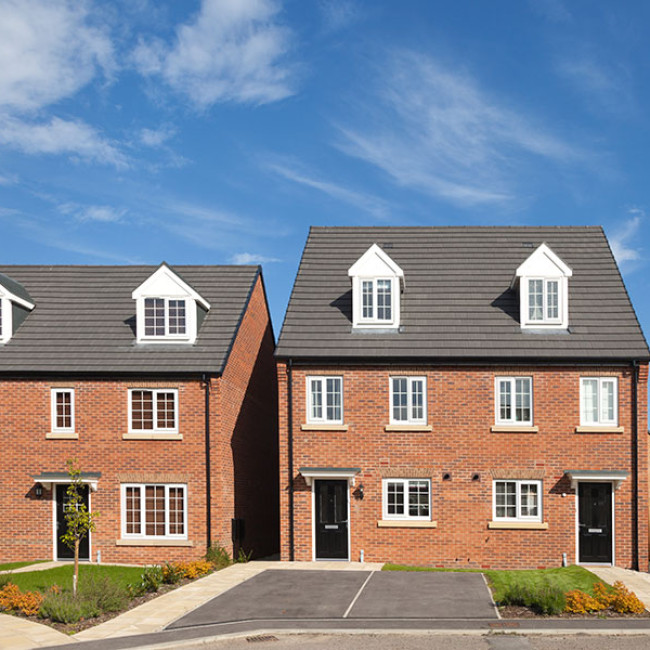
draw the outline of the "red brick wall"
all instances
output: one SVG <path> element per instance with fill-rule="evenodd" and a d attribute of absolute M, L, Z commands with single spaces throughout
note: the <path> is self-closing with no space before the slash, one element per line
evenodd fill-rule
<path fill-rule="evenodd" d="M 94 561 L 99 550 L 103 562 L 138 562 L 147 563 L 196 558 L 206 552 L 203 390 L 200 382 L 170 378 L 160 382 L 129 380 L 4 380 L 0 382 L 0 392 L 2 461 L 0 465 L 0 561 L 53 559 L 53 502 L 51 492 L 45 491 L 42 499 L 35 498 L 33 476 L 45 471 L 64 472 L 67 459 L 76 458 L 83 472 L 101 472 L 97 492 L 91 493 L 91 510 L 99 513 L 96 530 L 92 535 L 91 555 Z M 188 483 L 188 539 L 194 543 L 193 547 L 118 546 L 115 541 L 120 539 L 120 483 L 128 472 L 165 473 L 176 482 Z M 138 387 L 173 387 L 179 390 L 179 424 L 183 439 L 176 441 L 152 440 L 125 440 L 121 437 L 128 431 L 128 389 Z M 45 438 L 50 429 L 50 388 L 60 386 L 75 388 L 76 429 L 79 440 L 53 440 Z"/>
<path fill-rule="evenodd" d="M 627 568 L 633 564 L 632 451 L 632 367 L 455 367 L 427 368 L 333 367 L 312 369 L 293 365 L 293 415 L 295 499 L 295 559 L 312 560 L 312 492 L 298 472 L 300 466 L 362 467 L 356 483 L 365 485 L 363 501 L 350 494 L 351 559 L 357 560 L 363 548 L 366 561 L 388 561 L 426 565 L 507 568 L 559 566 L 564 552 L 572 564 L 576 559 L 576 497 L 563 473 L 567 469 L 626 470 L 629 474 L 615 494 L 616 564 Z M 543 474 L 543 521 L 548 523 L 548 530 L 496 530 L 487 528 L 492 516 L 492 471 L 516 470 Z M 432 519 L 438 522 L 436 529 L 377 528 L 382 515 L 382 472 L 395 467 L 426 469 L 431 478 Z M 612 375 L 619 377 L 619 424 L 625 428 L 622 434 L 591 434 L 574 432 L 580 423 L 579 376 Z M 538 433 L 494 433 L 494 377 L 501 375 L 533 376 L 534 424 L 540 428 Z M 427 376 L 428 420 L 433 432 L 387 432 L 383 429 L 389 422 L 389 375 L 403 373 Z M 344 422 L 350 426 L 347 432 L 300 430 L 306 420 L 305 377 L 310 374 L 335 374 L 344 376 Z M 641 569 L 648 568 L 647 366 L 643 367 L 639 387 L 639 552 Z M 287 422 L 287 373 L 285 363 L 278 364 L 280 441 L 281 544 L 283 560 L 289 557 Z M 442 481 L 443 472 L 451 474 L 451 481 Z M 470 480 L 478 472 L 481 481 Z"/>
<path fill-rule="evenodd" d="M 240 548 L 256 557 L 263 557 L 279 552 L 278 530 L 279 524 L 277 407 L 277 383 L 273 356 L 274 342 L 261 276 L 255 285 L 246 315 L 243 319 L 223 376 L 220 380 L 215 406 L 214 428 L 221 433 L 213 439 L 213 540 L 226 546 L 236 558 Z M 231 535 L 231 521 L 234 517 L 244 519 L 244 538 L 234 544 Z"/>
<path fill-rule="evenodd" d="M 91 510 L 99 513 L 96 530 L 91 537 L 91 555 L 94 562 L 100 550 L 102 562 L 152 563 L 202 558 L 206 549 L 205 387 L 200 379 L 170 378 L 159 381 L 131 379 L 100 380 L 60 377 L 53 380 L 1 379 L 0 389 L 0 562 L 37 559 L 52 559 L 54 543 L 52 495 L 47 490 L 41 499 L 35 499 L 33 476 L 45 471 L 64 472 L 67 459 L 76 458 L 83 472 L 101 472 L 97 492 L 91 493 Z M 258 279 L 240 327 L 224 376 L 211 381 L 212 538 L 234 551 L 230 540 L 231 518 L 235 516 L 246 519 L 245 547 L 262 556 L 278 551 L 277 388 L 273 356 L 274 342 L 261 283 Z M 188 503 L 188 538 L 194 546 L 122 546 L 115 543 L 120 539 L 120 484 L 124 482 L 145 482 L 132 479 L 133 473 L 157 477 L 157 481 L 186 483 Z M 123 440 L 122 435 L 128 432 L 128 389 L 139 387 L 173 387 L 179 390 L 179 425 L 183 440 Z M 45 437 L 51 430 L 50 388 L 55 387 L 74 387 L 77 440 L 52 440 Z"/>

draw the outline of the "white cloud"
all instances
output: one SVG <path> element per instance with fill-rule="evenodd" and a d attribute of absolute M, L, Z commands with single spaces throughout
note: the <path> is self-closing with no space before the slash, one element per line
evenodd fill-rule
<path fill-rule="evenodd" d="M 143 145 L 154 148 L 162 146 L 167 140 L 174 136 L 176 130 L 166 127 L 162 127 L 158 129 L 154 129 L 144 128 L 139 131 L 139 140 Z"/>
<path fill-rule="evenodd" d="M 645 217 L 645 211 L 639 208 L 632 208 L 627 211 L 631 216 L 619 226 L 609 238 L 612 251 L 619 265 L 629 262 L 641 259 L 641 254 L 639 249 L 633 246 L 639 241 L 638 234 Z"/>
<path fill-rule="evenodd" d="M 350 204 L 375 216 L 383 219 L 390 216 L 390 211 L 388 203 L 382 199 L 367 193 L 359 192 L 331 182 L 315 178 L 287 164 L 277 163 L 268 163 L 264 165 L 271 171 L 293 182 L 314 189 L 342 202 Z"/>
<path fill-rule="evenodd" d="M 17 176 L 12 174 L 13 175 L 0 175 L 0 186 L 8 186 L 16 184 L 18 182 L 18 178 Z"/>
<path fill-rule="evenodd" d="M 455 204 L 466 205 L 503 202 L 514 198 L 515 180 L 523 164 L 534 158 L 548 159 L 558 163 L 573 162 L 582 158 L 580 153 L 518 112 L 492 98 L 468 75 L 445 67 L 431 58 L 414 52 L 396 52 L 390 57 L 375 85 L 375 91 L 360 108 L 359 126 L 339 126 L 339 148 L 349 155 L 365 160 L 385 172 L 398 184 L 414 188 Z"/>
<path fill-rule="evenodd" d="M 272 263 L 281 262 L 281 259 L 244 252 L 233 255 L 230 260 L 230 264 L 243 265 L 256 265 L 266 263 Z"/>
<path fill-rule="evenodd" d="M 91 126 L 82 121 L 74 120 L 63 120 L 55 116 L 47 122 L 30 122 L 0 114 L 0 144 L 30 154 L 68 154 L 121 168 L 128 167 L 128 161 L 117 145 L 104 138 Z"/>
<path fill-rule="evenodd" d="M 349 0 L 320 0 L 319 7 L 324 21 L 325 27 L 328 31 L 337 31 L 348 28 L 360 19 L 361 13 L 356 3 Z"/>
<path fill-rule="evenodd" d="M 72 203 L 65 203 L 58 206 L 58 210 L 63 214 L 72 216 L 79 221 L 84 222 L 116 222 L 120 221 L 127 211 L 125 208 L 117 208 L 110 206 L 101 206 L 95 205 L 85 206 Z"/>
<path fill-rule="evenodd" d="M 91 81 L 100 71 L 109 76 L 114 68 L 112 42 L 104 30 L 91 24 L 88 1 L 2 0 L 0 4 L 0 144 L 30 154 L 67 154 L 121 167 L 126 166 L 126 160 L 115 143 L 110 142 L 91 126 L 80 120 L 42 117 L 42 112 L 64 99 L 72 96 Z"/>
<path fill-rule="evenodd" d="M 169 46 L 158 39 L 147 42 L 141 41 L 134 53 L 135 65 L 144 76 L 158 75 L 174 90 L 185 95 L 201 110 L 219 102 L 233 102 L 261 104 L 277 101 L 293 94 L 291 69 L 283 62 L 289 48 L 289 30 L 277 22 L 279 7 L 275 0 L 203 0 L 200 11 L 191 21 L 177 28 L 173 45 Z"/>

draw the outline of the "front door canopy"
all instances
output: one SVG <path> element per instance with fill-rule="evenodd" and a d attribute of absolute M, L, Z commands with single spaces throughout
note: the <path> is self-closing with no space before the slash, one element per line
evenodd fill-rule
<path fill-rule="evenodd" d="M 305 479 L 308 486 L 311 486 L 314 479 L 352 479 L 352 485 L 355 485 L 355 477 L 362 470 L 358 468 L 331 467 L 299 467 L 299 472 Z"/>
<path fill-rule="evenodd" d="M 628 474 L 626 471 L 612 470 L 564 470 L 564 474 L 571 480 L 572 489 L 577 490 L 578 482 L 612 482 L 614 485 L 614 489 L 618 489 L 622 481 L 628 478 Z"/>
<path fill-rule="evenodd" d="M 46 489 L 51 490 L 53 485 L 63 484 L 67 485 L 71 483 L 70 476 L 67 472 L 41 472 L 41 474 L 32 477 L 35 483 L 41 483 Z M 98 482 L 101 477 L 101 472 L 81 472 L 81 482 L 89 486 L 92 492 L 97 492 Z"/>

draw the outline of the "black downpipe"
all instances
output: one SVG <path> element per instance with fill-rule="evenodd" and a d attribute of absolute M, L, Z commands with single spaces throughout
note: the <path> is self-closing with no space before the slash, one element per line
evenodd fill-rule
<path fill-rule="evenodd" d="M 638 501 L 638 399 L 637 395 L 638 391 L 638 373 L 639 369 L 636 359 L 632 364 L 633 373 L 632 416 L 633 439 L 632 440 L 632 463 L 633 481 L 632 522 L 633 560 L 633 569 L 639 571 L 639 558 Z"/>
<path fill-rule="evenodd" d="M 287 451 L 288 455 L 288 468 L 289 480 L 288 484 L 289 528 L 289 541 L 290 551 L 289 560 L 294 562 L 294 481 L 293 477 L 294 473 L 293 462 L 293 419 L 292 414 L 293 410 L 292 405 L 293 401 L 292 388 L 292 359 L 289 359 L 287 369 L 288 378 L 287 381 L 288 395 L 287 399 L 288 417 L 287 416 L 288 426 Z"/>
<path fill-rule="evenodd" d="M 211 534 L 211 465 L 210 442 L 210 378 L 205 373 L 203 377 L 205 392 L 205 405 L 204 409 L 205 413 L 205 456 L 206 478 L 206 515 L 207 537 L 207 548 L 209 549 L 212 543 Z"/>

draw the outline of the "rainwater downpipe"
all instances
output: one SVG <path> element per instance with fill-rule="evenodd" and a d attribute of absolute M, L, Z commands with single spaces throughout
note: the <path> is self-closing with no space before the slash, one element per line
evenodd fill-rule
<path fill-rule="evenodd" d="M 290 357 L 288 361 L 287 372 L 288 376 L 287 381 L 288 394 L 287 399 L 287 407 L 288 411 L 287 418 L 288 433 L 287 440 L 288 466 L 288 481 L 289 535 L 289 560 L 294 562 L 294 486 L 293 477 L 294 473 L 293 462 L 293 415 L 292 377 L 292 360 Z"/>
<path fill-rule="evenodd" d="M 206 538 L 207 548 L 210 549 L 211 545 L 211 465 L 210 442 L 210 379 L 208 375 L 203 374 L 204 389 L 205 393 L 204 397 L 205 403 L 204 409 L 205 417 L 205 457 L 206 479 L 206 523 L 207 533 Z"/>
<path fill-rule="evenodd" d="M 632 449 L 633 496 L 632 509 L 632 539 L 634 547 L 633 550 L 633 569 L 638 572 L 639 568 L 638 509 L 638 377 L 639 369 L 637 360 L 633 360 L 632 365 L 633 372 L 632 377 L 633 386 L 632 403 L 633 414 L 632 421 L 633 432 Z"/>

